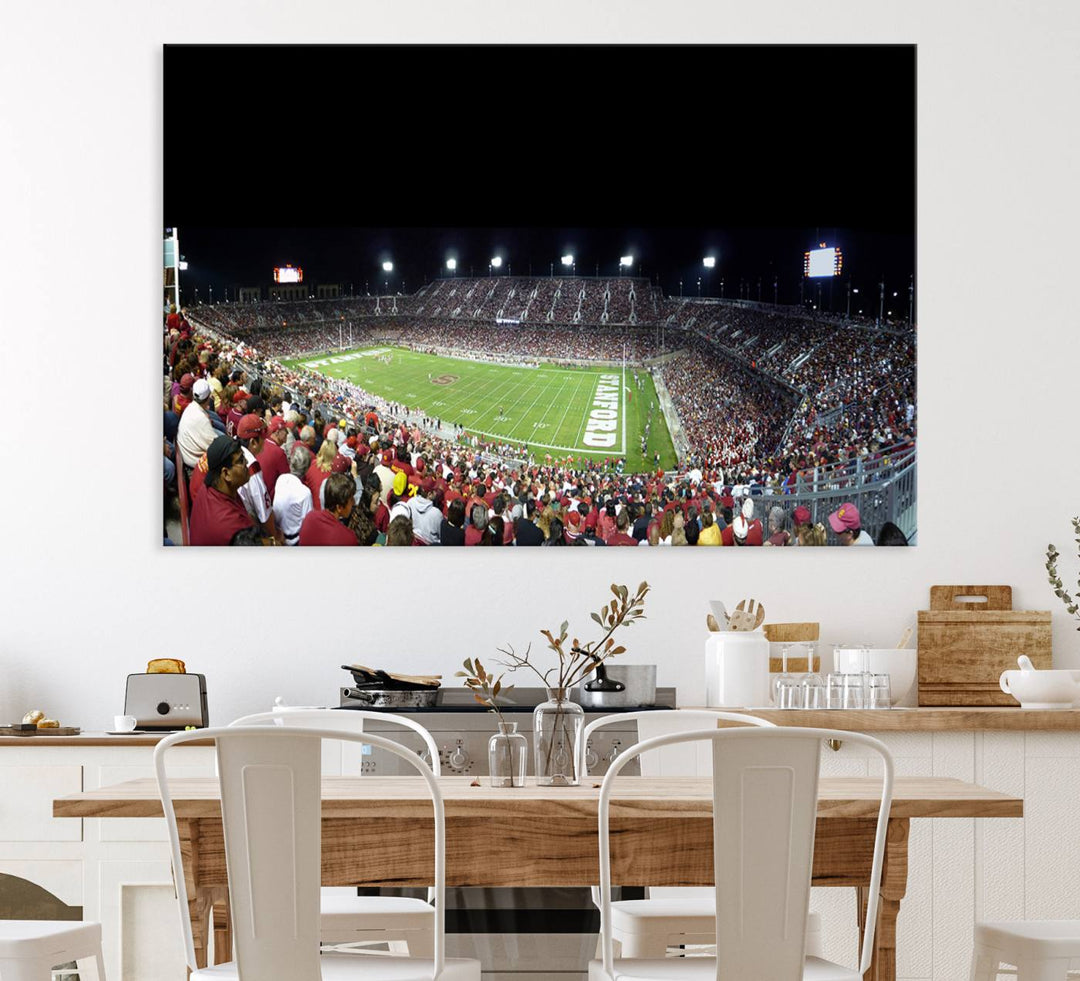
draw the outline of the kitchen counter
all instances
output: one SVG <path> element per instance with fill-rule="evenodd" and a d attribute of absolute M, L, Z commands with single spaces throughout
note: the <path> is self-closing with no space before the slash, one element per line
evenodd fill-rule
<path fill-rule="evenodd" d="M 77 735 L 69 736 L 0 736 L 0 747 L 41 746 L 110 747 L 154 747 L 167 733 L 137 733 L 116 735 L 99 731 L 84 731 Z M 191 744 L 208 746 L 212 743 L 208 741 Z"/>
<path fill-rule="evenodd" d="M 747 714 L 781 725 L 807 726 L 864 732 L 886 732 L 1010 731 L 1014 732 L 1037 731 L 1080 731 L 1080 708 L 1049 710 L 1027 710 L 1016 707 L 943 707 L 897 708 L 886 710 L 800 710 L 748 709 L 735 707 L 712 709 Z"/>

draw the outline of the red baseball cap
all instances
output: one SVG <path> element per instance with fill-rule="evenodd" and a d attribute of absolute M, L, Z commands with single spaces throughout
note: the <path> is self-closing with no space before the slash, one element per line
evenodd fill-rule
<path fill-rule="evenodd" d="M 861 520 L 857 507 L 851 503 L 845 503 L 835 512 L 829 515 L 829 523 L 835 533 L 861 528 Z"/>
<path fill-rule="evenodd" d="M 264 422 L 257 414 L 252 413 L 243 416 L 237 426 L 236 435 L 241 439 L 248 439 L 260 437 L 266 432 L 266 426 Z"/>
<path fill-rule="evenodd" d="M 811 514 L 809 509 L 805 506 L 797 506 L 793 513 L 793 517 L 796 524 L 809 524 L 811 519 Z"/>
<path fill-rule="evenodd" d="M 351 470 L 351 462 L 348 457 L 339 454 L 334 457 L 331 468 L 331 473 L 349 473 Z"/>
<path fill-rule="evenodd" d="M 283 416 L 273 416 L 270 421 L 267 431 L 267 435 L 270 435 L 281 430 L 287 428 Z"/>

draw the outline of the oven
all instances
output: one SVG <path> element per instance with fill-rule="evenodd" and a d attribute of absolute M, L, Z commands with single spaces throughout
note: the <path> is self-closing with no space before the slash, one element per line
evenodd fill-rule
<path fill-rule="evenodd" d="M 447 888 L 446 893 L 447 956 L 473 957 L 481 961 L 484 981 L 585 981 L 589 961 L 596 956 L 600 917 L 587 888 L 528 887 L 524 888 Z M 443 774 L 474 775 L 482 780 L 488 776 L 487 745 L 497 726 L 491 713 L 464 688 L 440 691 L 436 706 L 421 708 L 388 708 L 384 711 L 408 715 L 429 730 L 439 750 Z M 624 725 L 614 723 L 599 730 L 586 748 L 590 776 L 602 775 L 621 749 L 637 741 L 637 724 L 631 720 Z M 533 708 L 548 697 L 544 688 L 514 688 L 499 705 L 507 721 L 518 721 L 520 730 L 530 741 L 528 774 L 533 775 L 531 736 Z M 393 775 L 411 772 L 394 754 L 364 746 L 363 773 Z M 585 724 L 602 717 L 644 710 L 669 710 L 675 708 L 675 688 L 658 688 L 655 706 L 585 710 Z M 391 738 L 426 756 L 420 738 L 402 726 L 365 722 L 366 730 Z M 340 709 L 380 710 L 351 701 L 348 688 L 341 688 Z M 615 898 L 642 898 L 643 889 L 626 887 L 615 890 Z M 421 890 L 368 890 L 391 895 L 427 895 Z M 627 766 L 627 775 L 640 773 L 636 760 Z"/>

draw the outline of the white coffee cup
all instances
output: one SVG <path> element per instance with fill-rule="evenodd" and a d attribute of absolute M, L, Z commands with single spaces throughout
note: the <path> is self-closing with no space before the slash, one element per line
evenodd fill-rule
<path fill-rule="evenodd" d="M 119 732 L 131 732 L 135 730 L 138 720 L 136 716 L 130 715 L 118 715 L 114 717 L 114 731 Z"/>

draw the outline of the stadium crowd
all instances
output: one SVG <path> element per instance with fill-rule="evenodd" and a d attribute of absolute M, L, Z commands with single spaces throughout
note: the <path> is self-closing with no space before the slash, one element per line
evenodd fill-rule
<path fill-rule="evenodd" d="M 658 348 L 658 331 L 596 325 L 597 308 L 578 295 L 590 326 L 516 326 L 449 317 L 457 291 L 484 291 L 485 304 L 523 294 L 520 311 L 536 323 L 535 304 L 552 311 L 578 280 L 489 280 L 441 280 L 396 304 L 413 315 L 372 319 L 376 298 L 198 307 L 191 315 L 170 311 L 163 336 L 166 492 L 184 478 L 191 494 L 191 540 L 193 544 L 534 545 L 825 545 L 827 528 L 784 502 L 784 494 L 826 469 L 834 476 L 887 464 L 886 450 L 915 446 L 914 332 L 839 325 L 792 314 L 689 301 L 658 301 L 646 280 L 609 280 L 608 312 L 652 308 L 667 315 L 664 350 Z M 526 460 L 512 444 L 483 441 L 456 426 L 313 371 L 283 366 L 278 359 L 336 349 L 345 328 L 357 346 L 391 337 L 415 349 L 468 352 L 497 359 L 608 360 L 640 360 L 679 351 L 659 369 L 691 445 L 680 474 L 624 474 L 623 460 Z M 828 525 L 841 544 L 871 544 L 853 503 L 830 515 Z"/>

